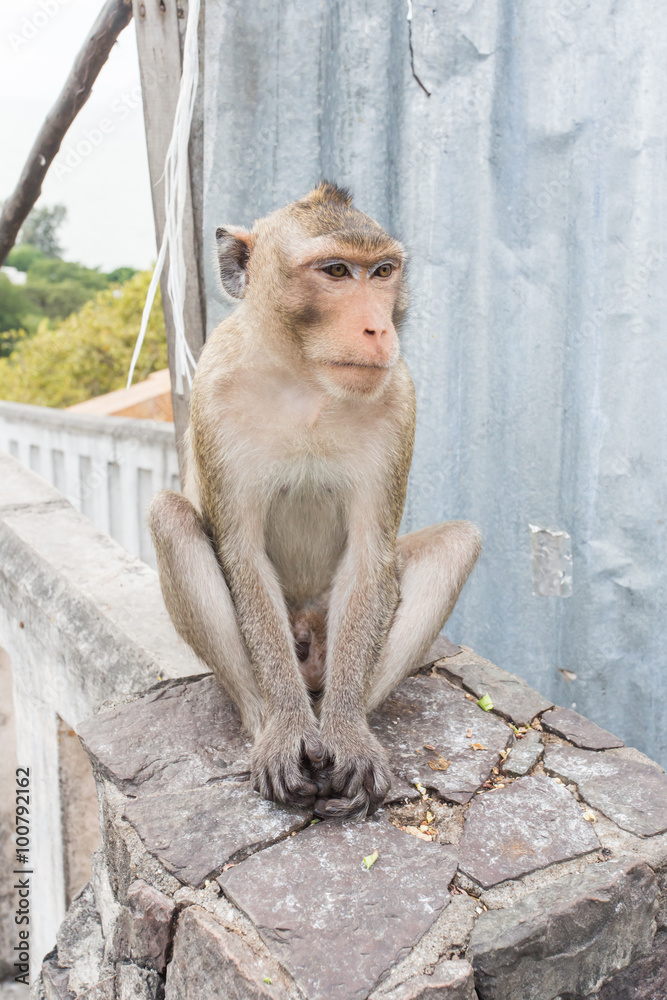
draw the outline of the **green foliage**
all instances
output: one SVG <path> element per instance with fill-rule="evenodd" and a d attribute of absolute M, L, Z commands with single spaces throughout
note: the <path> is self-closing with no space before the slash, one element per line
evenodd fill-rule
<path fill-rule="evenodd" d="M 42 257 L 33 261 L 27 272 L 27 280 L 23 287 L 31 312 L 52 320 L 62 319 L 81 308 L 97 292 L 107 287 L 109 282 L 106 276 L 98 271 L 52 257 Z"/>
<path fill-rule="evenodd" d="M 22 272 L 27 272 L 32 263 L 44 256 L 41 250 L 31 244 L 26 243 L 22 243 L 13 247 L 6 260 L 6 264 L 11 266 Z"/>
<path fill-rule="evenodd" d="M 118 283 L 123 284 L 126 282 L 137 273 L 135 269 L 126 266 L 124 267 L 119 267 L 108 273 L 106 277 L 107 277 L 109 283 Z"/>
<path fill-rule="evenodd" d="M 24 291 L 24 286 L 14 285 L 6 275 L 0 272 L 0 332 L 0 355 L 8 354 L 12 344 L 16 337 L 15 331 L 20 329 L 24 324 L 24 317 L 30 309 Z M 12 331 L 13 336 L 4 332 Z"/>
<path fill-rule="evenodd" d="M 0 333 L 21 328 L 30 333 L 35 333 L 41 320 L 59 321 L 77 311 L 99 291 L 112 284 L 125 283 L 137 272 L 129 267 L 119 267 L 108 274 L 54 257 L 47 257 L 37 248 L 29 244 L 22 244 L 12 249 L 6 263 L 26 273 L 26 283 L 20 286 L 12 285 L 4 274 L 0 283 Z"/>
<path fill-rule="evenodd" d="M 20 244 L 29 244 L 37 248 L 47 257 L 61 257 L 62 251 L 58 238 L 58 231 L 66 217 L 66 208 L 62 205 L 56 205 L 51 208 L 45 207 L 32 209 L 22 227 L 20 237 Z"/>
<path fill-rule="evenodd" d="M 0 398 L 46 406 L 64 407 L 125 386 L 151 274 L 140 271 L 121 287 L 99 291 L 79 311 L 52 328 L 46 320 L 41 322 L 35 335 L 17 334 L 18 339 L 10 356 L 0 359 Z M 158 294 L 150 319 L 141 355 L 135 373 L 134 382 L 143 380 L 153 371 L 167 367 L 167 352 L 164 322 Z"/>

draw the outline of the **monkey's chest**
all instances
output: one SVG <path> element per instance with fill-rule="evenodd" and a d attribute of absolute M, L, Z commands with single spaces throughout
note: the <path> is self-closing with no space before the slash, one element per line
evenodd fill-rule
<path fill-rule="evenodd" d="M 276 494 L 270 507 L 265 530 L 266 553 L 276 568 L 286 599 L 297 605 L 310 598 L 318 596 L 329 588 L 346 543 L 345 521 L 342 505 L 328 489 L 285 487 Z"/>

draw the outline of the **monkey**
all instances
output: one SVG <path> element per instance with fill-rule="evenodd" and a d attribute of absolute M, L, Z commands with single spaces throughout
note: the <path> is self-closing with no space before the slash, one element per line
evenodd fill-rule
<path fill-rule="evenodd" d="M 215 232 L 221 287 L 237 306 L 205 343 L 193 378 L 183 492 L 161 491 L 147 510 L 164 600 L 177 630 L 212 671 L 238 707 L 243 724 L 253 740 L 250 764 L 252 785 L 266 800 L 314 808 L 318 816 L 365 817 L 378 809 L 391 785 L 388 755 L 366 719 L 415 668 L 449 616 L 482 548 L 479 530 L 467 521 L 450 521 L 399 536 L 414 443 L 416 402 L 412 380 L 400 353 L 399 334 L 407 308 L 406 251 L 401 243 L 355 206 L 348 190 L 324 181 L 304 197 L 256 221 L 249 231 L 227 224 Z"/>

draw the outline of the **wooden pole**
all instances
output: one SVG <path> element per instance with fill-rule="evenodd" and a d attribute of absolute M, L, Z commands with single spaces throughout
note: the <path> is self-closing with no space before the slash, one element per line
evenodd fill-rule
<path fill-rule="evenodd" d="M 131 0 L 107 0 L 77 57 L 61 93 L 47 116 L 28 157 L 17 186 L 5 203 L 0 218 L 0 265 L 3 263 L 14 244 L 25 219 L 41 194 L 43 180 L 69 128 L 90 95 L 94 83 L 120 33 L 128 24 L 132 16 Z"/>
<path fill-rule="evenodd" d="M 182 57 L 182 33 L 187 17 L 187 0 L 132 0 L 135 20 L 141 77 L 142 92 L 157 246 L 161 245 L 165 222 L 163 173 L 165 158 L 171 137 L 180 84 Z M 182 237 L 186 268 L 186 290 L 184 316 L 186 339 L 196 359 L 205 341 L 205 310 L 201 271 L 201 227 L 197 224 L 193 202 L 200 207 L 202 182 L 201 131 L 196 120 L 200 110 L 195 109 L 189 160 L 189 193 L 183 218 Z M 162 302 L 166 326 L 176 439 L 182 478 L 182 439 L 189 420 L 189 396 L 179 396 L 175 391 L 174 346 L 174 328 L 172 311 L 167 292 L 168 260 L 161 276 Z"/>

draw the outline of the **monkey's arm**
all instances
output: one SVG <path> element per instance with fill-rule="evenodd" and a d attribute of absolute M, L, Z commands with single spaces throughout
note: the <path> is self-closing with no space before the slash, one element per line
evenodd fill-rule
<path fill-rule="evenodd" d="M 360 496 L 356 498 L 350 516 L 350 531 L 345 555 L 335 579 L 329 606 L 327 681 L 322 707 L 320 730 L 327 758 L 332 764 L 331 791 L 342 798 L 329 801 L 324 810 L 325 814 L 372 813 L 379 805 L 390 788 L 391 778 L 384 750 L 368 726 L 365 707 L 369 691 L 369 683 L 390 628 L 399 598 L 395 561 L 396 526 L 401 514 L 396 512 L 395 479 L 393 496 Z M 402 508 L 402 494 L 398 507 Z"/>

